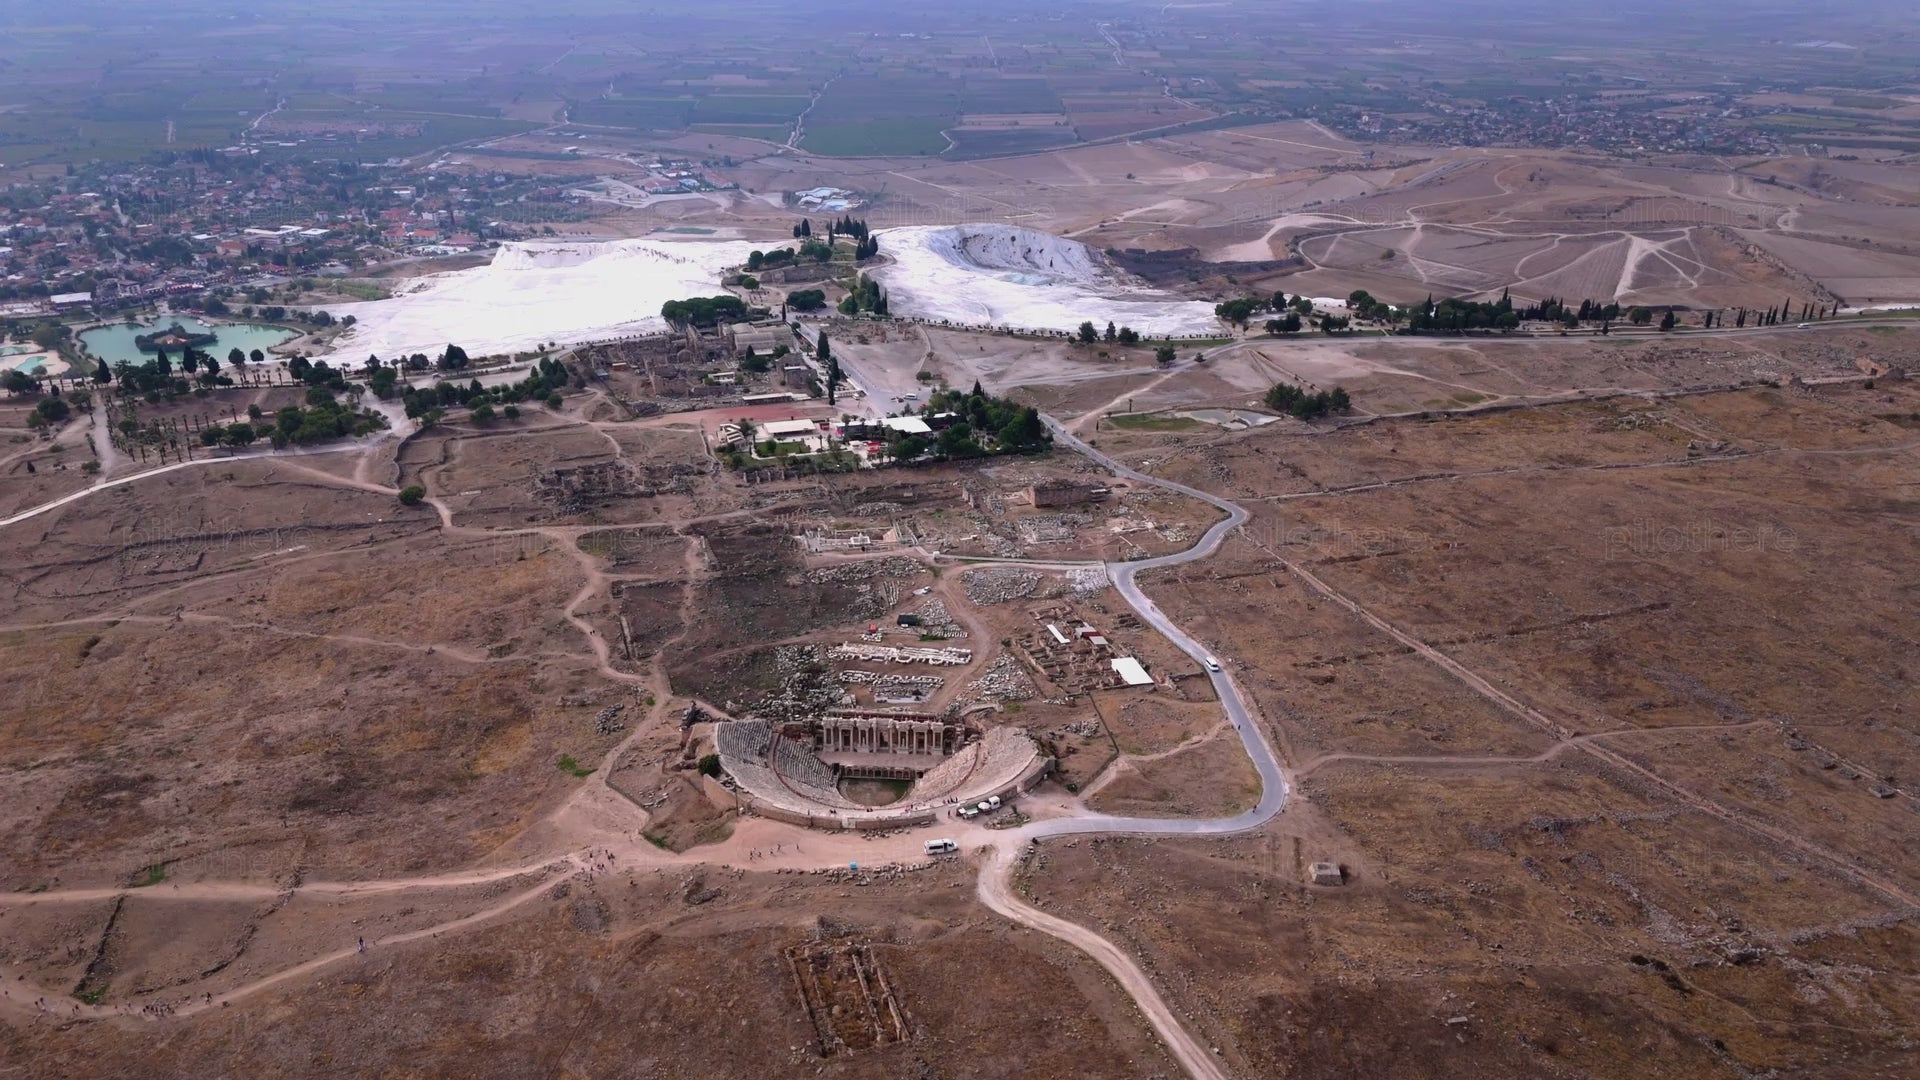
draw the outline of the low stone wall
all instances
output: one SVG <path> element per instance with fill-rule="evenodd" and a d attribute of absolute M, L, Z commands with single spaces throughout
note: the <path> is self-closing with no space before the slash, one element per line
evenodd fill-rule
<path fill-rule="evenodd" d="M 875 830 L 932 824 L 937 816 L 932 810 L 921 809 L 888 814 L 883 811 L 855 816 L 807 813 L 776 805 L 743 791 L 738 794 L 742 808 L 763 817 L 811 828 L 830 830 Z"/>

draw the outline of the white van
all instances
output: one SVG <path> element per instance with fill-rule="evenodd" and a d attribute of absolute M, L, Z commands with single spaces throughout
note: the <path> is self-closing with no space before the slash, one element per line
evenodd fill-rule
<path fill-rule="evenodd" d="M 951 839 L 934 839 L 926 842 L 925 847 L 927 854 L 934 855 L 956 852 L 958 847 L 957 842 Z"/>
<path fill-rule="evenodd" d="M 996 795 L 988 798 L 982 805 L 992 809 L 997 809 L 1002 805 L 1002 801 L 1000 797 Z"/>
<path fill-rule="evenodd" d="M 1208 672 L 1221 672 L 1221 666 L 1217 660 L 1209 655 L 1203 658 L 1203 665 Z"/>

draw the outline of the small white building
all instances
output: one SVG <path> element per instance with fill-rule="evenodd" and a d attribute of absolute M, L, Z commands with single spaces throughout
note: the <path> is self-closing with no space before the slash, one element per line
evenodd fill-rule
<path fill-rule="evenodd" d="M 915 416 L 897 416 L 883 418 L 882 423 L 887 429 L 909 435 L 928 435 L 932 433 L 932 428 L 925 419 Z"/>
<path fill-rule="evenodd" d="M 778 441 L 800 438 L 817 434 L 818 426 L 815 421 L 802 419 L 770 421 L 759 424 L 756 431 L 760 438 Z"/>

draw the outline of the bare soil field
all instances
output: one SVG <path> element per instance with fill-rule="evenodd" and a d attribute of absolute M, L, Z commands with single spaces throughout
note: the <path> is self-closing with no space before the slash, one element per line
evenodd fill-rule
<path fill-rule="evenodd" d="M 1260 400 L 1268 388 L 1281 381 L 1317 390 L 1340 385 L 1353 397 L 1357 416 L 1396 416 L 1571 399 L 1611 397 L 1626 392 L 1678 391 L 1754 383 L 1858 377 L 1889 364 L 1899 364 L 1920 334 L 1899 325 L 1810 331 L 1791 330 L 1726 337 L 1701 336 L 1522 339 L 1495 336 L 1463 339 L 1260 337 L 1206 350 L 1206 362 L 1122 375 L 1098 370 L 1037 371 L 1021 392 L 1057 415 L 1081 417 L 1075 426 L 1098 435 L 1106 448 L 1123 450 L 1181 443 L 1140 424 L 1116 420 L 1127 411 L 1164 415 L 1181 410 L 1218 408 L 1265 410 Z M 1307 431 L 1288 418 L 1275 431 Z"/>
<path fill-rule="evenodd" d="M 1894 1067 L 1885 1033 L 1913 1021 L 1893 988 L 1912 974 L 1913 814 L 1907 600 L 1915 537 L 1905 525 L 1920 447 L 1904 418 L 1920 398 L 1904 381 L 1866 389 L 1856 382 L 1803 390 L 1766 388 L 1642 402 L 1581 403 L 1430 423 L 1392 421 L 1311 437 L 1261 430 L 1159 460 L 1172 476 L 1233 493 L 1256 510 L 1242 540 L 1150 584 L 1156 602 L 1226 659 L 1296 771 L 1298 802 L 1254 839 L 1179 844 L 1087 839 L 1046 844 L 1023 873 L 1028 896 L 1124 940 L 1237 1069 L 1256 1075 L 1349 1076 L 1419 1056 L 1424 1074 L 1810 1075 Z M 1194 750 L 1115 769 L 1094 800 L 1188 796 L 1204 779 L 1157 787 L 1153 767 L 1179 763 Z M 1344 885 L 1307 885 L 1307 862 L 1338 864 Z"/>
<path fill-rule="evenodd" d="M 1720 160 L 1673 156 L 1635 162 L 1578 153 L 1506 148 L 1436 148 L 1352 143 L 1313 123 L 1292 121 L 1050 150 L 973 162 L 902 159 L 825 159 L 747 149 L 727 174 L 752 191 L 796 191 L 824 184 L 852 189 L 869 199 L 862 212 L 877 226 L 1000 220 L 1058 232 L 1106 249 L 1191 250 L 1237 280 L 1209 274 L 1196 290 L 1225 299 L 1237 284 L 1338 298 L 1359 287 L 1399 304 L 1435 295 L 1554 297 L 1712 309 L 1803 302 L 1920 300 L 1908 260 L 1920 256 L 1920 238 L 1908 213 L 1911 163 L 1777 159 Z M 1066 106 L 1082 137 L 1093 138 L 1108 127 L 1136 129 L 1148 119 L 1181 120 L 1178 107 L 1166 99 L 1069 99 Z M 664 224 L 704 219 L 723 229 L 763 216 L 770 230 L 781 220 L 765 202 L 740 195 L 728 207 L 696 200 L 635 212 Z M 1278 272 L 1240 273 L 1234 265 L 1291 260 Z M 1835 250 L 1860 256 L 1830 267 Z"/>
<path fill-rule="evenodd" d="M 1355 766 L 1312 780 L 1305 804 L 1253 838 L 1189 843 L 1083 840 L 1048 845 L 1021 879 L 1040 906 L 1099 928 L 1132 948 L 1235 1071 L 1247 1075 L 1328 1078 L 1413 1069 L 1422 1076 L 1546 1075 L 1737 1076 L 1768 1068 L 1790 1077 L 1902 1068 L 1886 1033 L 1914 1023 L 1913 1004 L 1893 986 L 1912 968 L 1913 925 L 1811 867 L 1763 848 L 1711 818 L 1674 809 L 1569 761 L 1554 766 L 1484 772 Z M 1307 864 L 1322 859 L 1344 867 L 1347 885 L 1305 885 Z"/>
<path fill-rule="evenodd" d="M 1153 817 L 1222 817 L 1241 812 L 1259 800 L 1259 782 L 1237 741 L 1229 737 L 1198 737 L 1190 744 L 1158 755 L 1125 757 L 1086 800 L 1088 807 L 1117 815 Z"/>
<path fill-rule="evenodd" d="M 951 864 L 946 869 L 852 880 L 734 873 L 602 873 L 549 881 L 535 898 L 485 932 L 377 946 L 317 975 L 266 990 L 259 1002 L 167 1024 L 171 1036 L 156 1043 L 153 1027 L 136 1019 L 70 1026 L 49 1015 L 5 1030 L 0 1039 L 9 1059 L 45 1077 L 204 1070 L 378 1073 L 402 1057 L 425 1071 L 504 1076 L 553 1071 L 659 1077 L 735 1077 L 766 1069 L 841 1077 L 895 1077 L 929 1069 L 954 1077 L 1170 1075 L 1172 1067 L 1111 980 L 1080 953 L 1030 931 L 1015 930 L 972 904 L 967 874 Z M 823 1015 L 816 1027 L 787 949 L 866 947 L 903 1019 L 905 1039 L 834 1052 L 822 1033 L 858 1037 Z M 390 899 L 325 911 L 296 903 L 257 920 L 260 934 L 295 930 L 346 940 L 406 923 Z M 175 919 L 231 940 L 248 914 L 246 905 L 179 902 Z M 145 903 L 130 935 L 145 940 L 166 903 Z M 276 1038 L 260 1040 L 256 1025 L 260 1014 L 276 1016 Z M 221 946 L 210 940 L 197 951 L 216 956 Z"/>

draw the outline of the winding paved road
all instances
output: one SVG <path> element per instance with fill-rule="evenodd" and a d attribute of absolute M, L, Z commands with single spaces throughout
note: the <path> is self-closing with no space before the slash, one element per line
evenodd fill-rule
<path fill-rule="evenodd" d="M 1211 684 L 1262 781 L 1262 795 L 1256 806 L 1231 817 L 1208 819 L 1133 818 L 1097 815 L 1032 823 L 1017 832 L 1023 839 L 1093 832 L 1168 835 L 1220 835 L 1246 831 L 1268 822 L 1283 809 L 1289 791 L 1280 764 L 1239 690 L 1225 670 L 1210 672 Z M 1199 663 L 1211 654 L 1165 615 L 1141 589 L 1136 581 L 1140 572 L 1179 565 L 1211 557 L 1231 532 L 1248 520 L 1248 512 L 1237 505 L 1203 491 L 1133 470 L 1090 446 L 1049 415 L 1045 419 L 1057 445 L 1071 448 L 1122 477 L 1169 490 L 1214 506 L 1228 515 L 1212 526 L 1194 546 L 1185 551 L 1149 559 L 1107 564 L 1108 574 L 1119 592 L 1149 624 Z"/>
<path fill-rule="evenodd" d="M 1005 834 L 1006 840 L 994 848 L 980 875 L 976 894 L 984 905 L 1011 920 L 1074 945 L 1103 966 L 1132 998 L 1176 1061 L 1196 1080 L 1228 1080 L 1223 1064 L 1184 1027 L 1146 973 L 1119 946 L 1086 927 L 1036 909 L 1015 897 L 1009 887 L 1018 849 L 1044 838 L 1089 833 L 1182 836 L 1234 834 L 1256 828 L 1275 817 L 1285 805 L 1289 789 L 1278 761 L 1236 685 L 1224 670 L 1209 673 L 1214 689 L 1260 777 L 1263 793 L 1254 807 L 1231 817 L 1204 819 L 1138 818 L 1095 814 L 1034 822 Z M 1196 561 L 1214 555 L 1229 534 L 1248 519 L 1249 513 L 1237 505 L 1199 490 L 1133 470 L 1086 444 L 1053 417 L 1044 417 L 1057 445 L 1073 449 L 1120 476 L 1197 499 L 1224 511 L 1228 517 L 1210 527 L 1198 543 L 1186 551 L 1149 559 L 1106 565 L 1114 586 L 1148 623 L 1199 663 L 1210 653 L 1158 609 L 1136 584 L 1139 572 Z"/>

